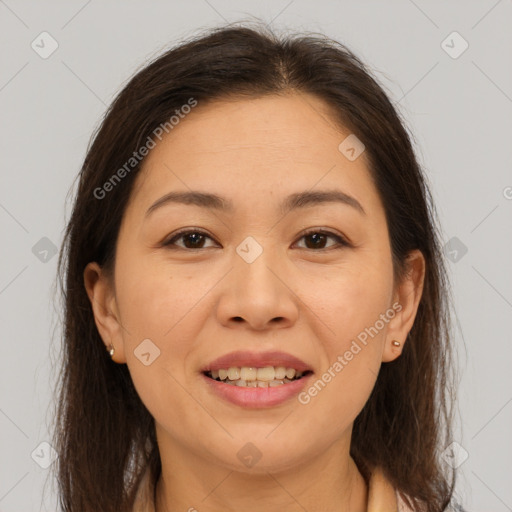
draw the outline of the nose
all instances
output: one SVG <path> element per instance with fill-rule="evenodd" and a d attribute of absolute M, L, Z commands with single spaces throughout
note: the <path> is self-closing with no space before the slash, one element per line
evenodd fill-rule
<path fill-rule="evenodd" d="M 290 327 L 296 322 L 298 317 L 300 300 L 293 291 L 294 285 L 292 276 L 281 256 L 273 255 L 271 250 L 265 249 L 255 260 L 249 263 L 237 254 L 234 255 L 233 268 L 224 281 L 217 309 L 218 322 L 227 327 L 244 329 L 248 328 L 259 331 L 270 329 Z"/>

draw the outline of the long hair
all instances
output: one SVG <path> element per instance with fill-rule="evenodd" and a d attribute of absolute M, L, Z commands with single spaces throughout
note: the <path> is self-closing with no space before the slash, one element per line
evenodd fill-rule
<path fill-rule="evenodd" d="M 192 98 L 200 104 L 228 97 L 250 98 L 296 91 L 312 94 L 328 103 L 335 121 L 355 134 L 365 144 L 371 175 L 383 203 L 388 227 L 396 283 L 407 273 L 406 259 L 409 251 L 419 249 L 427 261 L 424 288 L 415 321 L 399 359 L 383 364 L 370 397 L 353 424 L 351 454 L 367 482 L 372 469 L 379 465 L 402 496 L 415 508 L 435 512 L 444 511 L 451 498 L 456 477 L 442 461 L 441 450 L 449 443 L 452 423 L 451 405 L 455 390 L 450 384 L 451 357 L 449 300 L 451 296 L 441 246 L 437 216 L 426 179 L 417 160 L 405 122 L 380 85 L 357 56 L 344 45 L 319 34 L 277 36 L 270 28 L 228 25 L 194 36 L 160 55 L 133 76 L 113 101 L 91 140 L 78 179 L 77 191 L 59 255 L 58 276 L 63 299 L 64 315 L 62 367 L 56 393 L 54 445 L 59 455 L 56 466 L 60 506 L 67 512 L 129 512 L 140 477 L 148 467 L 155 482 L 161 471 L 154 421 L 135 390 L 127 366 L 111 362 L 95 325 L 92 309 L 82 280 L 86 264 L 96 260 L 108 273 L 113 270 L 118 230 L 141 162 L 137 162 L 103 198 L 97 193 L 159 127 Z"/>

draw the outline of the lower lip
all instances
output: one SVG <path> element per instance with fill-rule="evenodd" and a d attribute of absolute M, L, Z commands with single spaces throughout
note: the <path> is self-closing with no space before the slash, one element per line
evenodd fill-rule
<path fill-rule="evenodd" d="M 299 379 L 273 387 L 261 388 L 251 388 L 227 384 L 213 379 L 203 374 L 201 374 L 213 392 L 223 399 L 236 405 L 247 408 L 263 408 L 275 406 L 283 403 L 299 393 L 305 386 L 313 374 L 311 373 Z"/>

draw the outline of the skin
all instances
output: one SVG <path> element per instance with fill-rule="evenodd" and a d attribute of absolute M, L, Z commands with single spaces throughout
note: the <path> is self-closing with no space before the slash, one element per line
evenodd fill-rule
<path fill-rule="evenodd" d="M 380 197 L 370 178 L 365 154 L 350 162 L 337 147 L 350 132 L 334 124 L 327 105 L 312 95 L 292 93 L 251 99 L 217 101 L 198 106 L 151 150 L 136 180 L 119 232 L 113 280 L 94 261 L 85 268 L 84 283 L 94 311 L 96 325 L 106 345 L 114 343 L 114 362 L 127 365 L 140 397 L 155 419 L 163 470 L 157 486 L 157 512 L 196 509 L 201 512 L 245 510 L 248 503 L 252 512 L 366 510 L 368 489 L 349 452 L 353 422 L 370 395 L 381 364 L 398 358 L 414 321 L 423 287 L 425 260 L 418 250 L 409 255 L 410 272 L 402 283 L 394 283 L 387 225 Z M 395 302 L 402 308 L 335 377 L 305 406 L 295 397 L 280 405 L 253 411 L 226 402 L 211 393 L 198 373 L 203 365 L 233 350 L 283 350 L 309 363 L 319 378 L 351 345 L 356 336 L 377 321 Z M 288 193 L 337 188 L 359 200 L 367 215 L 345 204 L 326 202 L 283 215 L 277 207 Z M 227 213 L 192 205 L 170 204 L 157 209 L 145 220 L 145 211 L 166 192 L 192 190 L 216 193 L 234 201 L 235 211 Z M 249 235 L 261 245 L 263 253 L 250 265 L 234 250 Z M 175 249 L 161 245 L 181 228 L 199 228 L 209 235 L 198 244 L 186 237 L 177 239 Z M 338 246 L 334 237 L 316 243 L 302 233 L 309 228 L 323 228 L 348 239 L 353 246 Z M 147 337 L 160 349 L 160 356 L 146 367 L 133 352 Z M 262 453 L 261 459 L 249 469 L 236 454 L 249 441 Z M 391 340 L 399 340 L 403 346 L 394 347 Z"/>

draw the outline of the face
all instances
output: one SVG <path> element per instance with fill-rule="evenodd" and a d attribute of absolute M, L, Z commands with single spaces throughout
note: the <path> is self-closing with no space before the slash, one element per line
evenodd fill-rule
<path fill-rule="evenodd" d="M 298 94 L 216 102 L 198 106 L 151 150 L 136 180 L 117 241 L 114 280 L 109 280 L 94 263 L 85 271 L 85 281 L 102 339 L 116 347 L 115 362 L 126 363 L 140 397 L 156 421 L 160 448 L 171 449 L 177 460 L 201 460 L 240 471 L 250 470 L 243 455 L 261 453 L 261 458 L 250 471 L 277 471 L 304 464 L 335 445 L 348 452 L 352 423 L 367 401 L 382 363 L 398 357 L 401 349 L 391 345 L 394 339 L 404 342 L 413 322 L 422 287 L 422 269 L 395 287 L 387 225 L 381 200 L 369 173 L 365 152 L 351 161 L 337 147 L 351 133 L 335 125 L 326 104 L 311 95 Z M 219 367 L 301 366 L 285 357 L 296 357 L 306 365 L 302 379 L 268 388 L 245 388 L 215 381 L 202 373 L 217 359 L 235 351 L 247 351 L 255 355 L 278 351 L 284 354 L 255 359 L 223 361 Z M 218 195 L 224 200 L 208 203 L 171 201 L 156 203 L 169 192 L 193 192 Z M 328 201 L 320 192 L 334 193 Z M 303 193 L 302 201 L 289 200 Z"/>

